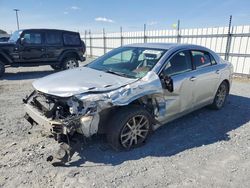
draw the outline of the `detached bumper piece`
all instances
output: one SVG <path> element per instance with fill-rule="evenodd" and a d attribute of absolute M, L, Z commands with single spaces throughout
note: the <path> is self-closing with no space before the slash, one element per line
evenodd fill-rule
<path fill-rule="evenodd" d="M 26 111 L 25 118 L 29 123 L 33 125 L 37 125 L 38 124 L 43 126 L 44 127 L 54 135 L 55 140 L 59 143 L 59 147 L 56 151 L 56 152 L 51 155 L 47 158 L 47 161 L 52 163 L 53 166 L 61 166 L 70 161 L 72 156 L 75 152 L 71 146 L 71 142 L 70 135 L 68 135 L 66 127 L 61 123 L 56 121 L 54 121 L 49 118 L 47 118 L 43 115 L 36 109 L 30 105 L 29 104 L 25 104 L 25 109 Z"/>
<path fill-rule="evenodd" d="M 54 166 L 61 166 L 65 165 L 65 163 L 69 162 L 74 153 L 74 151 L 70 145 L 66 143 L 62 142 L 61 144 L 60 142 L 59 148 L 54 154 L 47 157 L 47 162 L 49 162 Z"/>

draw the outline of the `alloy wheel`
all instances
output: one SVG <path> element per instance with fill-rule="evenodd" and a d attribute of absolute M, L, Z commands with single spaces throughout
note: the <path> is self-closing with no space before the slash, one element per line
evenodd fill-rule
<path fill-rule="evenodd" d="M 68 60 L 66 63 L 66 69 L 72 69 L 77 67 L 77 64 L 75 60 Z"/>
<path fill-rule="evenodd" d="M 225 84 L 222 84 L 219 88 L 217 92 L 216 99 L 216 103 L 217 107 L 221 108 L 223 105 L 225 101 L 227 94 L 227 89 Z"/>
<path fill-rule="evenodd" d="M 133 117 L 124 125 L 120 135 L 120 139 L 121 143 L 124 148 L 129 149 L 134 146 L 135 146 L 144 142 L 149 132 L 150 126 L 149 121 L 147 117 L 143 115 L 137 115 Z"/>

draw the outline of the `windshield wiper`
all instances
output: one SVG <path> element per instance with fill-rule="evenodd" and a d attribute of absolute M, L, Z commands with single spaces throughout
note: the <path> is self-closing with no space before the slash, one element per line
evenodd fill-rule
<path fill-rule="evenodd" d="M 124 77 L 133 78 L 134 78 L 134 77 L 121 72 L 119 72 L 108 69 L 109 70 L 105 70 L 106 73 L 108 73 L 120 76 Z"/>

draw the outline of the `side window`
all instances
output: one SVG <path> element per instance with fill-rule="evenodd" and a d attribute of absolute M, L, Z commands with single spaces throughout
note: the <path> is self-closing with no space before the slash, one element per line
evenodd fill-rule
<path fill-rule="evenodd" d="M 210 53 L 210 57 L 212 65 L 218 64 L 217 63 L 212 55 Z"/>
<path fill-rule="evenodd" d="M 64 33 L 63 36 L 64 44 L 67 45 L 80 45 L 81 43 L 81 42 L 80 38 L 78 34 L 70 33 Z"/>
<path fill-rule="evenodd" d="M 46 33 L 46 43 L 50 45 L 57 45 L 61 44 L 61 34 L 58 32 L 50 32 Z"/>
<path fill-rule="evenodd" d="M 200 51 L 191 51 L 193 63 L 194 64 L 196 68 L 200 68 L 204 67 L 209 66 L 212 64 L 211 61 L 209 53 Z"/>
<path fill-rule="evenodd" d="M 187 72 L 192 70 L 192 67 L 190 55 L 189 51 L 183 51 L 174 55 L 169 61 L 166 65 L 165 70 L 164 68 L 164 73 L 170 76 L 182 73 Z"/>
<path fill-rule="evenodd" d="M 104 64 L 112 64 L 123 63 L 130 62 L 131 58 L 132 58 L 133 52 L 132 50 L 127 50 L 125 51 L 124 51 L 113 56 L 104 61 L 103 65 Z"/>
<path fill-rule="evenodd" d="M 41 33 L 37 33 L 34 32 L 30 33 L 25 33 L 23 37 L 25 41 L 26 44 L 41 44 L 42 42 L 42 38 Z"/>

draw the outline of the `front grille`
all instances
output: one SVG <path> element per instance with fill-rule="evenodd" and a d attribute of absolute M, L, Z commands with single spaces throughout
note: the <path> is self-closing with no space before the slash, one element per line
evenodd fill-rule
<path fill-rule="evenodd" d="M 36 108 L 48 118 L 52 118 L 53 119 L 57 118 L 60 119 L 66 117 L 69 113 L 69 109 L 65 101 L 57 99 L 57 98 L 45 95 L 39 93 L 35 95 L 31 101 L 30 104 Z"/>
<path fill-rule="evenodd" d="M 31 100 L 31 104 L 35 107 L 41 112 L 48 118 L 54 117 L 53 116 L 55 113 L 57 106 L 57 102 L 45 97 L 46 96 L 41 95 L 37 94 L 39 95 L 34 96 L 32 102 Z"/>
<path fill-rule="evenodd" d="M 47 99 L 45 96 L 40 95 L 36 97 L 35 100 L 37 103 L 41 103 L 40 104 L 44 109 L 44 110 L 48 111 L 52 110 L 55 104 L 56 103 L 52 101 Z"/>

